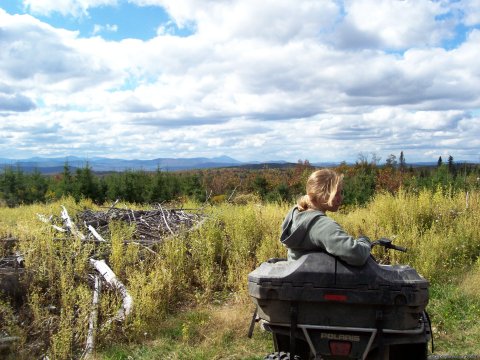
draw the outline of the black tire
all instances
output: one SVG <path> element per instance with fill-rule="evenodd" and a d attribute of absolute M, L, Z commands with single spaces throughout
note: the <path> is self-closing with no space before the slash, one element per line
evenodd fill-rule
<path fill-rule="evenodd" d="M 427 360 L 428 356 L 428 343 L 412 343 L 414 344 L 395 345 L 391 346 L 390 351 L 390 360 L 400 360 L 404 359 L 415 360 Z"/>
<path fill-rule="evenodd" d="M 378 359 L 386 360 L 384 359 L 392 360 L 391 356 L 390 358 L 389 355 L 388 348 L 384 350 L 388 352 L 385 352 L 381 357 L 379 354 L 379 349 L 377 348 L 372 350 L 367 354 L 366 360 L 380 360 Z M 401 359 L 404 360 L 411 360 L 408 358 L 404 358 L 406 359 Z"/>
<path fill-rule="evenodd" d="M 275 352 L 273 353 L 269 354 L 263 358 L 265 359 L 263 360 L 290 360 L 290 353 L 286 352 Z M 297 355 L 296 354 L 292 360 L 303 360 Z"/>

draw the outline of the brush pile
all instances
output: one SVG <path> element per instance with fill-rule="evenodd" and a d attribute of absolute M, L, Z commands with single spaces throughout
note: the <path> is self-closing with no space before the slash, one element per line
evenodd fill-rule
<path fill-rule="evenodd" d="M 201 225 L 206 217 L 202 214 L 191 212 L 181 209 L 165 209 L 160 205 L 156 205 L 154 209 L 150 210 L 136 210 L 115 208 L 111 208 L 106 211 L 94 212 L 91 210 L 87 210 L 78 214 L 78 223 L 84 224 L 86 228 L 93 228 L 103 237 L 109 233 L 109 224 L 112 222 L 122 222 L 130 225 L 134 225 L 134 231 L 132 240 L 141 244 L 147 246 L 160 242 L 167 237 L 178 234 L 183 231 L 191 230 Z"/>

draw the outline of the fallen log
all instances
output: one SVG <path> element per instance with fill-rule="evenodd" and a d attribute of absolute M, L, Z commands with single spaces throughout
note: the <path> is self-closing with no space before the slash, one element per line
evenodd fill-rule
<path fill-rule="evenodd" d="M 90 259 L 90 262 L 110 286 L 119 291 L 122 297 L 122 308 L 118 310 L 115 320 L 124 321 L 125 317 L 129 315 L 132 310 L 133 304 L 133 300 L 125 286 L 117 277 L 111 269 L 104 260 L 100 260 Z"/>
<path fill-rule="evenodd" d="M 98 315 L 98 305 L 100 300 L 101 284 L 100 278 L 97 274 L 94 278 L 94 286 L 92 304 L 92 310 L 90 314 L 89 321 L 89 327 L 88 329 L 86 345 L 83 357 L 85 359 L 89 359 L 94 351 L 95 347 L 95 335 L 97 327 Z"/>

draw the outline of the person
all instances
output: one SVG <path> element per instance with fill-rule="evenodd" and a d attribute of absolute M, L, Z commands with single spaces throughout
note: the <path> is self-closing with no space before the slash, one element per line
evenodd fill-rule
<path fill-rule="evenodd" d="M 326 214 L 327 211 L 336 212 L 339 208 L 343 200 L 342 190 L 343 186 L 343 176 L 330 169 L 322 169 L 314 172 L 308 178 L 306 186 L 306 194 L 300 198 L 295 206 L 290 209 L 283 222 L 280 240 L 288 249 L 288 260 L 295 260 L 308 252 L 325 251 L 350 265 L 359 266 L 364 264 L 370 256 L 371 246 L 370 240 L 365 235 L 356 239 L 348 234 L 339 224 Z"/>

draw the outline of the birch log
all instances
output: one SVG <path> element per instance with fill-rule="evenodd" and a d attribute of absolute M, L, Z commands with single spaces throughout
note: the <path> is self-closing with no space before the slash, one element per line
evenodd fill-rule
<path fill-rule="evenodd" d="M 133 300 L 131 296 L 123 283 L 117 278 L 115 274 L 105 262 L 104 260 L 100 260 L 90 259 L 90 262 L 101 275 L 111 286 L 119 291 L 122 297 L 122 308 L 118 310 L 117 317 L 118 320 L 124 320 L 130 313 L 132 309 L 133 305 Z"/>
<path fill-rule="evenodd" d="M 92 303 L 92 310 L 90 314 L 89 323 L 89 327 L 87 337 L 84 359 L 89 359 L 95 348 L 95 334 L 97 326 L 98 316 L 98 306 L 100 297 L 101 287 L 101 283 L 99 275 L 94 276 L 94 289 Z"/>

